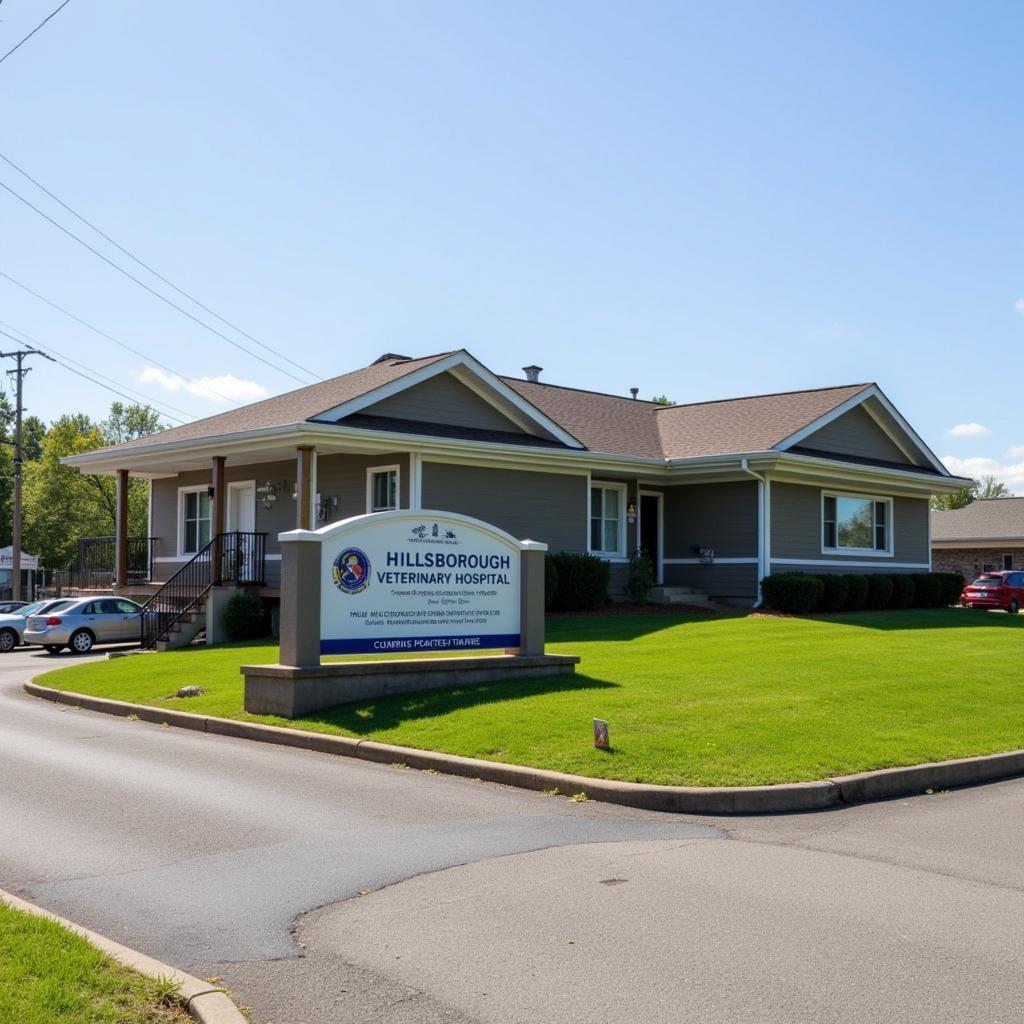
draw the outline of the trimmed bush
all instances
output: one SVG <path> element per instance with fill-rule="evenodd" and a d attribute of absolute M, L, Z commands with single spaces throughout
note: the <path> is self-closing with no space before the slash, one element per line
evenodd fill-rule
<path fill-rule="evenodd" d="M 630 561 L 626 589 L 631 601 L 637 604 L 646 604 L 651 590 L 655 584 L 655 574 L 653 565 L 649 555 L 645 550 L 637 549 Z"/>
<path fill-rule="evenodd" d="M 895 609 L 905 609 L 913 606 L 915 597 L 915 587 L 914 580 L 907 574 L 895 574 L 890 577 L 893 584 L 891 607 Z"/>
<path fill-rule="evenodd" d="M 942 572 L 932 574 L 940 580 L 940 605 L 947 606 L 958 604 L 966 581 L 962 574 L 954 572 Z"/>
<path fill-rule="evenodd" d="M 559 578 L 557 567 L 552 557 L 549 555 L 545 557 L 545 610 L 551 610 L 553 605 L 558 586 Z"/>
<path fill-rule="evenodd" d="M 839 612 L 845 608 L 849 590 L 849 584 L 846 576 L 837 574 L 826 574 L 819 577 L 823 584 L 823 595 L 819 605 L 818 610 L 825 612 Z"/>
<path fill-rule="evenodd" d="M 868 589 L 866 607 L 876 611 L 890 608 L 894 591 L 893 580 L 889 576 L 878 573 L 867 575 Z"/>
<path fill-rule="evenodd" d="M 607 604 L 610 578 L 610 566 L 606 561 L 589 554 L 561 553 L 551 557 L 556 567 L 558 581 L 552 603 L 552 610 L 562 612 L 593 611 Z"/>
<path fill-rule="evenodd" d="M 939 606 L 942 595 L 942 584 L 935 574 L 921 573 L 923 574 L 911 574 L 915 588 L 914 607 L 923 608 L 933 608 Z"/>
<path fill-rule="evenodd" d="M 244 641 L 262 639 L 270 634 L 270 618 L 264 601 L 252 590 L 240 590 L 230 598 L 224 609 L 222 623 L 228 638 L 232 641 Z"/>
<path fill-rule="evenodd" d="M 860 611 L 865 608 L 868 597 L 868 578 L 860 574 L 850 574 L 846 576 L 848 584 L 848 592 L 845 611 Z"/>
<path fill-rule="evenodd" d="M 762 580 L 762 591 L 765 603 L 771 608 L 778 611 L 796 615 L 804 615 L 817 608 L 823 597 L 825 586 L 821 578 L 813 575 L 797 573 L 771 574 Z"/>

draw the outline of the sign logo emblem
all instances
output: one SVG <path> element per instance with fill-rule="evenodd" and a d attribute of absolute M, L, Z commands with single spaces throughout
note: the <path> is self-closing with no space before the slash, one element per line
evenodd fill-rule
<path fill-rule="evenodd" d="M 341 551 L 334 561 L 332 571 L 332 578 L 336 587 L 344 593 L 351 594 L 356 594 L 366 589 L 370 581 L 370 561 L 364 552 L 358 548 L 348 547 Z"/>

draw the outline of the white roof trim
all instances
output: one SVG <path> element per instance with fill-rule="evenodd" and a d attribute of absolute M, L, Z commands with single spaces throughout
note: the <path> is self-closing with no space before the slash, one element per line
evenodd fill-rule
<path fill-rule="evenodd" d="M 529 433 L 537 429 L 571 448 L 583 449 L 585 445 L 521 396 L 467 352 L 460 350 L 348 401 L 310 417 L 309 422 L 318 423 L 328 422 L 336 424 L 339 419 L 363 410 L 383 400 L 445 372 L 452 371 L 460 381 L 518 425 Z M 475 387 L 469 383 L 469 378 L 475 378 Z"/>
<path fill-rule="evenodd" d="M 827 413 L 782 440 L 775 446 L 776 450 L 783 451 L 792 447 L 856 407 L 864 404 L 867 399 L 874 398 L 896 422 L 920 453 L 936 471 L 945 477 L 952 475 L 887 398 L 876 384 L 871 384 Z M 902 440 L 894 435 L 867 407 L 865 410 L 890 439 L 909 459 L 911 456 Z"/>

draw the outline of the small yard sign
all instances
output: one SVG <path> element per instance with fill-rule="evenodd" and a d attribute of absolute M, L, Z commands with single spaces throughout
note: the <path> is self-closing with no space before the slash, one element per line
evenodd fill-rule
<path fill-rule="evenodd" d="M 594 748 L 608 750 L 610 749 L 609 728 L 607 721 L 595 718 L 593 720 Z"/>

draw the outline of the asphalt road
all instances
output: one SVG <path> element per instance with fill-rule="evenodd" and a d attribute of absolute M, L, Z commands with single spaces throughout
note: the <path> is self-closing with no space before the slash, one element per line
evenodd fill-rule
<path fill-rule="evenodd" d="M 486 784 L 110 718 L 28 698 L 19 684 L 55 659 L 20 652 L 0 657 L 0 885 L 126 944 L 204 976 L 219 975 L 261 1024 L 477 1024 L 646 1020 L 650 1022 L 1018 1022 L 1024 958 L 1024 780 L 837 811 L 759 819 L 668 816 L 544 796 Z"/>

